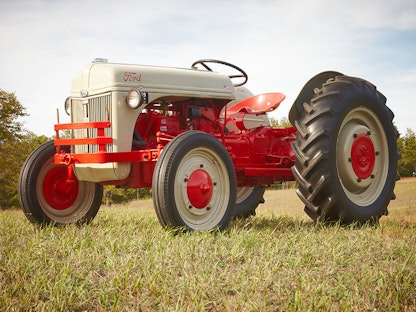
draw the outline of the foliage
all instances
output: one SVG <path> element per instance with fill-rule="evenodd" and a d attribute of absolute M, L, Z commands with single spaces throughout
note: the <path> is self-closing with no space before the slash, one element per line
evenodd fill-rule
<path fill-rule="evenodd" d="M 273 127 L 276 128 L 283 128 L 292 126 L 292 125 L 288 119 L 289 118 L 283 117 L 280 119 L 276 119 L 272 117 L 269 117 L 270 122 Z"/>
<path fill-rule="evenodd" d="M 12 142 L 21 137 L 23 129 L 22 123 L 17 119 L 27 115 L 23 106 L 17 99 L 14 93 L 9 93 L 1 89 L 0 90 L 0 144 L 4 144 L 11 141 Z"/>
<path fill-rule="evenodd" d="M 38 136 L 33 133 L 24 130 L 22 124 L 18 119 L 27 115 L 23 106 L 17 99 L 14 93 L 8 93 L 0 89 L 0 166 L 2 169 L 0 172 L 0 209 L 14 207 L 18 207 L 17 188 L 18 178 L 22 164 L 32 150 L 42 143 L 49 139 L 44 136 Z"/>
<path fill-rule="evenodd" d="M 104 193 L 103 202 L 109 207 L 112 203 L 117 204 L 121 203 L 125 203 L 132 200 L 146 199 L 151 197 L 151 189 L 142 189 L 122 188 L 118 188 L 112 185 L 107 185 L 104 189 Z"/>
<path fill-rule="evenodd" d="M 415 133 L 411 129 L 407 129 L 406 134 L 400 137 L 397 142 L 398 148 L 401 153 L 401 160 L 399 161 L 398 170 L 400 175 L 404 177 L 408 176 L 412 176 L 415 171 L 416 173 L 416 137 Z"/>
<path fill-rule="evenodd" d="M 25 160 L 28 156 L 35 148 L 49 140 L 46 136 L 38 136 L 31 132 L 27 132 L 19 135 L 19 137 L 14 140 L 8 140 L 3 144 L 0 145 L 0 164 L 2 168 L 0 172 L 0 208 L 3 209 L 15 207 L 19 207 L 17 192 L 17 187 L 20 170 Z"/>

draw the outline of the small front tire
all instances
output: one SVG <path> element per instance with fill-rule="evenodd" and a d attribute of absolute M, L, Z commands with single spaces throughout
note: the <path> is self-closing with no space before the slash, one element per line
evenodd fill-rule
<path fill-rule="evenodd" d="M 152 192 L 155 209 L 160 223 L 166 227 L 183 228 L 200 231 L 217 228 L 224 229 L 228 224 L 233 214 L 236 201 L 236 180 L 235 171 L 230 156 L 223 146 L 215 137 L 199 131 L 188 131 L 174 138 L 163 150 L 158 160 L 154 171 L 152 185 Z"/>
<path fill-rule="evenodd" d="M 28 220 L 33 223 L 44 224 L 68 224 L 75 223 L 79 225 L 90 222 L 96 215 L 100 207 L 103 193 L 103 186 L 96 183 L 84 181 L 78 181 L 74 175 L 71 181 L 68 178 L 68 167 L 64 165 L 57 165 L 53 162 L 56 149 L 52 140 L 41 145 L 30 154 L 23 165 L 19 176 L 18 191 L 20 205 Z M 69 147 L 62 147 L 67 152 L 69 152 Z"/>

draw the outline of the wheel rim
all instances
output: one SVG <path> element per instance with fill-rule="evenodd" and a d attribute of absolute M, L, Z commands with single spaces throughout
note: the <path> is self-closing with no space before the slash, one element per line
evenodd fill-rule
<path fill-rule="evenodd" d="M 358 206 L 367 206 L 373 203 L 378 198 L 382 191 L 385 184 L 388 170 L 388 145 L 386 136 L 382 125 L 374 112 L 364 107 L 358 107 L 351 111 L 344 119 L 339 131 L 336 153 L 338 175 L 341 184 L 347 197 Z"/>
<path fill-rule="evenodd" d="M 93 182 L 79 181 L 74 177 L 75 182 L 67 182 L 67 166 L 56 166 L 52 158 L 44 164 L 39 173 L 38 182 L 36 185 L 36 192 L 40 207 L 47 216 L 54 222 L 65 224 L 73 223 L 80 220 L 89 210 L 95 198 L 95 186 Z"/>
<path fill-rule="evenodd" d="M 238 187 L 237 190 L 236 202 L 237 204 L 241 203 L 247 199 L 252 193 L 254 189 L 254 187 Z"/>
<path fill-rule="evenodd" d="M 184 222 L 191 228 L 199 230 L 211 229 L 219 224 L 226 212 L 228 207 L 230 194 L 230 183 L 226 166 L 218 154 L 207 148 L 200 147 L 189 151 L 182 159 L 178 167 L 175 178 L 174 196 L 177 209 Z"/>

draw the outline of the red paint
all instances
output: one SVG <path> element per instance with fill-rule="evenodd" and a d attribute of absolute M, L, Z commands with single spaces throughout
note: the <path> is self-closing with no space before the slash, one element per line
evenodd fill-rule
<path fill-rule="evenodd" d="M 358 178 L 363 179 L 369 178 L 373 171 L 375 163 L 375 151 L 373 143 L 370 137 L 366 134 L 358 134 L 354 139 L 351 150 L 351 161 L 354 172 Z"/>
<path fill-rule="evenodd" d="M 200 209 L 207 207 L 212 197 L 213 191 L 213 185 L 212 180 L 208 172 L 202 169 L 198 169 L 193 172 L 192 173 L 187 180 L 187 192 L 188 198 L 193 208 L 194 207 Z"/>
<path fill-rule="evenodd" d="M 72 180 L 68 180 L 68 171 L 67 167 L 63 166 L 58 166 L 51 169 L 46 175 L 43 182 L 42 188 L 44 197 L 49 206 L 55 209 L 59 210 L 63 210 L 68 208 L 73 205 L 78 195 L 78 181 L 74 176 Z"/>
<path fill-rule="evenodd" d="M 238 112 L 242 112 L 252 114 L 264 114 L 271 111 L 275 110 L 285 98 L 285 95 L 281 93 L 267 93 L 253 96 L 245 99 L 232 106 L 231 108 L 227 109 L 227 115 L 233 114 Z"/>
<path fill-rule="evenodd" d="M 141 74 L 138 74 L 134 72 L 125 72 L 124 75 L 123 79 L 124 81 L 135 82 L 141 82 L 142 76 Z"/>
<path fill-rule="evenodd" d="M 140 114 L 136 122 L 135 128 L 145 145 L 132 145 L 131 151 L 115 152 L 106 152 L 106 147 L 114 143 L 113 138 L 105 136 L 104 129 L 111 127 L 111 123 L 107 121 L 61 124 L 55 125 L 57 153 L 55 155 L 55 163 L 67 165 L 89 163 L 126 162 L 132 163 L 130 175 L 126 179 L 119 181 L 107 181 L 102 184 L 116 184 L 125 187 L 151 187 L 153 171 L 160 154 L 166 145 L 178 135 L 189 130 L 199 130 L 211 135 L 221 142 L 231 157 L 236 173 L 238 186 L 251 186 L 255 185 L 266 186 L 272 184 L 276 181 L 286 181 L 295 180 L 290 169 L 295 164 L 295 157 L 290 144 L 295 140 L 296 131 L 294 127 L 280 128 L 274 128 L 267 126 L 250 129 L 243 128 L 236 133 L 225 129 L 226 119 L 230 113 L 237 113 L 243 121 L 245 114 L 263 114 L 277 107 L 284 98 L 284 94 L 276 93 L 269 93 L 248 98 L 236 104 L 235 108 L 228 109 L 226 116 L 221 115 L 223 109 L 229 101 L 224 99 L 187 99 L 179 100 L 163 107 L 158 103 L 148 105 L 145 111 Z M 98 137 L 59 138 L 59 131 L 74 129 L 97 129 Z M 61 146 L 88 145 L 98 146 L 98 153 L 92 153 L 76 154 L 72 152 L 68 153 L 62 150 Z M 209 195 L 202 200 L 192 199 L 199 207 L 206 203 Z M 77 133 L 93 133 L 91 130 Z M 197 195 L 204 190 L 196 190 Z M 203 176 L 199 179 L 209 180 Z"/>

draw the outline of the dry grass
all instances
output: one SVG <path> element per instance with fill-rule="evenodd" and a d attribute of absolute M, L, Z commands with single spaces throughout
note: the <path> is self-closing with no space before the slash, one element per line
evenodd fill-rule
<path fill-rule="evenodd" d="M 147 311 L 151 310 L 164 311 L 416 311 L 416 179 L 404 179 L 397 184 L 397 200 L 390 205 L 391 215 L 383 218 L 379 227 L 345 227 L 314 224 L 304 215 L 302 205 L 292 190 L 266 192 L 266 204 L 261 206 L 256 217 L 241 221 L 236 221 L 224 232 L 185 233 L 176 235 L 159 227 L 150 199 L 115 208 L 103 208 L 92 224 L 81 228 L 75 226 L 38 228 L 28 222 L 20 211 L 0 211 L 0 311 Z"/>
<path fill-rule="evenodd" d="M 388 217 L 381 220 L 384 222 L 391 219 L 396 221 L 400 221 L 407 222 L 415 224 L 416 222 L 416 178 L 403 178 L 397 182 L 395 191 L 396 199 L 390 203 L 389 209 L 390 213 Z"/>

